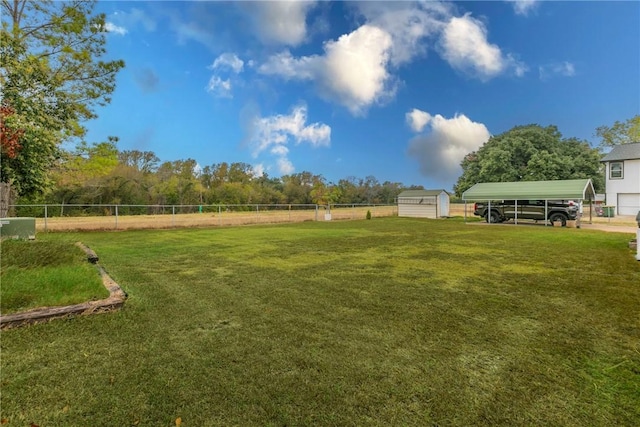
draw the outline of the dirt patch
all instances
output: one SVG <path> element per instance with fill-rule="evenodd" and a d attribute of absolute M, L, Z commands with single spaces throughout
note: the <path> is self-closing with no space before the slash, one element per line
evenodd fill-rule
<path fill-rule="evenodd" d="M 373 218 L 397 215 L 397 206 L 375 206 L 365 207 L 364 206 L 333 208 L 329 211 L 324 209 L 294 210 L 259 210 L 240 212 L 170 214 L 147 215 L 67 217 L 40 218 L 36 219 L 36 231 L 83 231 L 106 230 L 159 229 L 194 227 L 238 226 L 242 225 L 286 223 L 312 221 L 326 221 L 325 215 L 330 214 L 332 220 L 344 220 L 365 219 L 367 211 L 370 211 Z"/>

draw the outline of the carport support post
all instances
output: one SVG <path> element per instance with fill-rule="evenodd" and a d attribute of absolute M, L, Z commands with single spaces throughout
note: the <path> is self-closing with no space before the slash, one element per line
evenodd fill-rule
<path fill-rule="evenodd" d="M 488 210 L 487 215 L 488 223 L 491 224 L 491 200 L 489 200 L 488 203 Z"/>
<path fill-rule="evenodd" d="M 636 260 L 640 262 L 640 211 L 637 212 L 636 219 L 637 225 L 638 227 L 636 231 L 636 252 L 637 250 L 636 256 Z"/>
<path fill-rule="evenodd" d="M 548 212 L 548 201 L 549 200 L 545 199 L 545 216 L 544 214 L 545 222 L 545 228 L 548 224 L 548 218 L 547 220 Z"/>

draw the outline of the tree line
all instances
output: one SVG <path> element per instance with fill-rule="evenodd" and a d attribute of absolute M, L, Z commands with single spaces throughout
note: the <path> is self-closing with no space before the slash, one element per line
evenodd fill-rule
<path fill-rule="evenodd" d="M 82 143 L 72 152 L 63 153 L 50 174 L 53 184 L 47 192 L 18 199 L 20 204 L 86 204 L 177 205 L 243 204 L 394 204 L 399 193 L 406 189 L 422 189 L 422 186 L 406 186 L 398 182 L 379 182 L 373 175 L 364 178 L 350 177 L 340 179 L 337 183 L 331 182 L 321 175 L 306 171 L 279 177 L 271 177 L 266 173 L 257 176 L 249 164 L 241 162 L 228 163 L 222 162 L 202 167 L 193 159 L 162 162 L 152 151 L 127 150 L 119 151 L 116 146 L 117 139 L 113 137 L 110 141 L 92 145 Z"/>

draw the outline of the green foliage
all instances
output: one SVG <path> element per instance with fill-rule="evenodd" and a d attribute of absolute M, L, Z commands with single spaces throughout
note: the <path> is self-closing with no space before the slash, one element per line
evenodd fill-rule
<path fill-rule="evenodd" d="M 367 220 L 370 220 L 372 216 L 371 217 L 371 213 L 370 210 L 367 210 L 366 217 Z"/>
<path fill-rule="evenodd" d="M 617 121 L 611 126 L 604 125 L 596 128 L 596 136 L 600 138 L 600 147 L 606 147 L 629 143 L 640 142 L 640 115 L 635 115 L 635 116 L 623 122 Z"/>
<path fill-rule="evenodd" d="M 194 159 L 163 162 L 151 151 L 130 150 L 119 152 L 116 145 L 118 138 L 110 137 L 108 141 L 96 144 L 79 143 L 73 152 L 63 152 L 55 165 L 51 177 L 55 185 L 42 197 L 35 195 L 21 198 L 20 203 L 87 204 L 135 204 L 139 205 L 170 204 L 198 205 L 203 204 L 315 204 L 325 205 L 346 204 L 393 204 L 398 194 L 406 188 L 401 183 L 385 182 L 381 184 L 372 175 L 360 180 L 354 177 L 341 180 L 336 184 L 328 182 L 323 176 L 306 171 L 277 178 L 270 177 L 265 173 L 257 177 L 250 165 L 240 162 L 230 164 L 226 162 L 200 167 Z"/>
<path fill-rule="evenodd" d="M 61 142 L 74 138 L 82 138 L 85 133 L 84 121 L 96 117 L 94 107 L 107 104 L 114 89 L 116 73 L 125 65 L 122 61 L 104 61 L 100 59 L 105 53 L 105 18 L 103 14 L 93 15 L 95 1 L 73 1 L 69 2 L 17 0 L 1 2 L 2 21 L 0 51 L 0 80 L 2 105 L 12 108 L 15 112 L 7 124 L 10 130 L 21 131 L 20 150 L 15 158 L 3 159 L 0 180 L 12 184 L 19 195 L 29 195 L 40 192 L 49 185 L 48 171 L 60 154 L 59 147 Z"/>
<path fill-rule="evenodd" d="M 598 150 L 590 147 L 588 143 L 574 138 L 563 138 L 555 126 L 542 127 L 537 125 L 516 126 L 508 131 L 496 136 L 492 136 L 480 149 L 465 156 L 461 164 L 463 172 L 454 187 L 455 194 L 460 197 L 463 192 L 475 184 L 481 182 L 500 182 L 554 180 L 591 178 L 597 191 L 604 189 L 604 178 L 601 171 L 600 154 Z"/>

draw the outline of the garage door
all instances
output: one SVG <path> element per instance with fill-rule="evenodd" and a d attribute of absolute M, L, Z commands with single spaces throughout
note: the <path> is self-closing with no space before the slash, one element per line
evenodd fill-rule
<path fill-rule="evenodd" d="M 618 194 L 618 199 L 617 210 L 619 215 L 637 215 L 638 211 L 640 211 L 640 193 L 629 193 L 627 194 Z"/>

